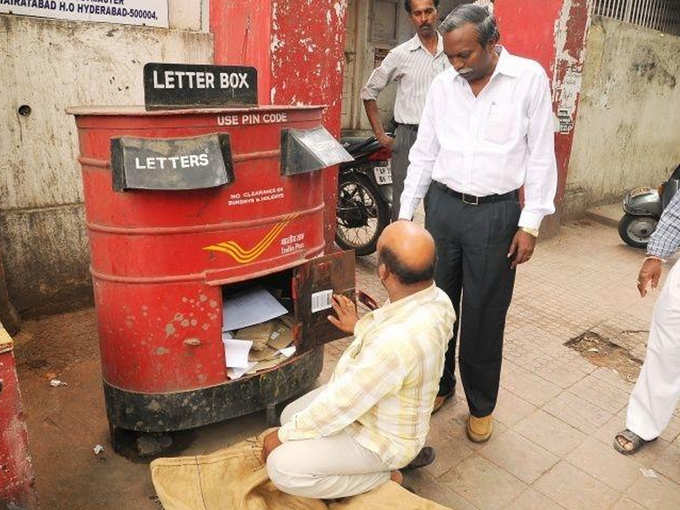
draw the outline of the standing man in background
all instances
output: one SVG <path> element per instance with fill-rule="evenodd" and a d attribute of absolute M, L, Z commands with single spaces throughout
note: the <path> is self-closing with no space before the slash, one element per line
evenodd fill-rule
<path fill-rule="evenodd" d="M 536 62 L 512 55 L 498 45 L 500 35 L 495 18 L 483 7 L 467 4 L 458 7 L 442 23 L 444 50 L 453 67 L 436 77 L 431 86 L 422 115 L 417 139 L 410 153 L 410 164 L 401 201 L 400 218 L 411 219 L 418 203 L 429 189 L 429 204 L 426 213 L 426 226 L 435 239 L 438 261 L 435 273 L 436 284 L 449 295 L 461 323 L 459 364 L 470 413 L 466 428 L 468 437 L 475 442 L 487 441 L 492 433 L 492 415 L 497 399 L 501 367 L 504 326 L 513 291 L 516 266 L 529 260 L 532 256 L 540 224 L 544 216 L 554 212 L 557 171 L 554 149 L 554 124 L 549 80 L 543 68 Z M 439 405 L 453 394 L 457 326 L 454 326 L 438 396 Z M 524 208 L 519 205 L 519 190 L 524 187 Z"/>
<path fill-rule="evenodd" d="M 680 398 L 680 262 L 676 262 L 669 274 L 655 306 L 652 318 L 645 360 L 629 401 L 626 420 L 626 429 L 616 434 L 613 445 L 616 450 L 626 455 L 635 453 L 643 446 L 659 437 L 670 421 Z M 636 285 L 641 296 L 645 297 L 649 284 L 654 290 L 658 285 L 662 271 L 662 264 L 680 249 L 680 191 L 673 198 L 665 209 L 647 247 L 647 255 L 640 269 Z"/>
<path fill-rule="evenodd" d="M 405 0 L 404 6 L 416 30 L 416 36 L 391 50 L 378 68 L 374 70 L 360 95 L 375 136 L 382 145 L 392 149 L 392 168 L 393 190 L 392 221 L 397 219 L 400 207 L 400 198 L 408 164 L 408 153 L 417 136 L 418 126 L 428 90 L 435 76 L 450 66 L 444 54 L 442 38 L 436 29 L 439 0 Z M 391 82 L 397 82 L 397 90 L 394 108 L 394 118 L 397 125 L 394 139 L 386 134 L 380 117 L 376 100 L 381 91 Z"/>

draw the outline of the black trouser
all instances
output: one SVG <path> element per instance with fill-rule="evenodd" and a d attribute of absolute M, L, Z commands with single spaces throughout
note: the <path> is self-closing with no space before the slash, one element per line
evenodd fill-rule
<path fill-rule="evenodd" d="M 417 128 L 412 125 L 397 124 L 395 132 L 395 140 L 392 152 L 391 166 L 393 185 L 393 198 L 391 220 L 395 222 L 398 218 L 400 206 L 400 198 L 404 188 L 404 181 L 406 177 L 409 164 L 409 153 L 411 148 L 415 142 L 417 137 Z M 423 202 L 425 211 L 427 210 L 429 198 L 429 191 L 425 197 Z"/>
<path fill-rule="evenodd" d="M 479 418 L 493 413 L 497 398 L 501 370 L 503 335 L 507 311 L 511 301 L 516 270 L 510 270 L 510 260 L 507 256 L 512 239 L 516 232 L 520 213 L 520 205 L 516 198 L 471 206 L 444 191 L 439 183 L 434 183 L 430 188 L 430 199 L 427 214 L 427 227 L 435 239 L 438 257 L 435 275 L 436 285 L 446 292 L 452 301 L 458 318 L 446 355 L 444 373 L 440 382 L 440 396 L 453 391 L 455 384 L 454 372 L 457 331 L 460 322 L 460 338 L 459 361 L 461 377 L 471 414 Z"/>

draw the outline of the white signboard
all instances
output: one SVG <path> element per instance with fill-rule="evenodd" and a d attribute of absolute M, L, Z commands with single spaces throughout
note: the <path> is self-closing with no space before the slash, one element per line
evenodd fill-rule
<path fill-rule="evenodd" d="M 0 0 L 0 13 L 8 13 L 62 19 L 125 24 L 154 26 L 159 27 L 168 27 L 168 7 L 167 0 Z"/>

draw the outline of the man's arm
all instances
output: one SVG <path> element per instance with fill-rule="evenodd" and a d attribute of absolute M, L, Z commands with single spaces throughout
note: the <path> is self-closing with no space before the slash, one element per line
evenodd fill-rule
<path fill-rule="evenodd" d="M 358 362 L 349 370 L 328 384 L 325 390 L 306 408 L 293 416 L 291 420 L 279 429 L 278 436 L 281 441 L 309 439 L 329 436 L 341 430 L 359 418 L 373 407 L 386 395 L 401 385 L 406 374 L 398 350 L 389 345 L 389 337 L 395 332 L 385 332 L 384 342 L 375 342 L 388 346 L 381 348 L 377 347 L 362 355 L 362 361 Z"/>
<path fill-rule="evenodd" d="M 531 95 L 527 140 L 529 155 L 524 186 L 525 203 L 519 221 L 519 227 L 525 227 L 531 229 L 538 229 L 544 216 L 555 212 L 554 201 L 557 183 L 557 170 L 554 145 L 554 120 L 549 80 L 543 69 L 534 79 Z"/>
<path fill-rule="evenodd" d="M 529 119 L 527 137 L 529 155 L 524 186 L 525 203 L 518 224 L 519 228 L 513 238 L 507 255 L 512 269 L 530 259 L 533 254 L 536 242 L 534 231 L 538 231 L 543 217 L 554 212 L 554 199 L 557 181 L 557 172 L 554 145 L 554 124 L 549 80 L 542 69 L 534 78 L 530 91 Z"/>
<path fill-rule="evenodd" d="M 680 193 L 678 191 L 664 210 L 656 228 L 650 239 L 647 248 L 647 257 L 642 265 L 638 276 L 637 287 L 642 297 L 646 295 L 650 282 L 652 290 L 657 287 L 662 271 L 662 263 L 664 259 L 674 254 L 680 247 Z"/>
<path fill-rule="evenodd" d="M 360 96 L 363 101 L 366 113 L 374 133 L 379 142 L 384 146 L 391 148 L 395 139 L 386 135 L 379 112 L 377 105 L 377 99 L 380 93 L 395 77 L 398 60 L 398 56 L 393 52 L 389 52 L 385 59 L 381 62 L 380 66 L 374 69 L 367 82 L 360 92 Z"/>
<path fill-rule="evenodd" d="M 440 147 L 435 128 L 435 119 L 436 105 L 444 103 L 438 99 L 438 88 L 436 80 L 428 91 L 424 108 L 420 121 L 416 140 L 409 153 L 409 165 L 404 183 L 404 189 L 400 198 L 401 204 L 399 215 L 399 219 L 411 220 L 420 201 L 428 191 L 432 178 L 433 167 L 439 153 Z"/>
<path fill-rule="evenodd" d="M 386 134 L 380 116 L 376 100 L 373 99 L 363 100 L 365 111 L 370 123 L 376 138 L 382 146 L 392 149 L 394 142 L 394 138 Z"/>

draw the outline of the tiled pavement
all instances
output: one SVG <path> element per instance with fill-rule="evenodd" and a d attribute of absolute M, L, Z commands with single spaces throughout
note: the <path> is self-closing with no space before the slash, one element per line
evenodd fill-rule
<path fill-rule="evenodd" d="M 560 237 L 539 243 L 533 260 L 520 268 L 506 330 L 501 388 L 492 440 L 481 446 L 468 441 L 463 430 L 468 411 L 460 383 L 457 388 L 456 402 L 448 403 L 433 419 L 428 443 L 436 448 L 437 460 L 430 466 L 407 475 L 407 481 L 421 494 L 454 509 L 675 509 L 680 507 L 680 411 L 660 439 L 633 457 L 622 456 L 611 448 L 612 434 L 623 428 L 626 406 L 632 384 L 610 369 L 593 365 L 563 343 L 591 329 L 627 349 L 637 358 L 644 358 L 647 331 L 656 293 L 642 300 L 633 286 L 644 254 L 622 244 L 614 228 L 587 221 L 563 226 Z M 374 276 L 375 256 L 358 261 L 358 286 L 379 298 L 385 298 Z M 324 376 L 328 375 L 347 342 L 342 341 L 328 346 Z"/>
<path fill-rule="evenodd" d="M 407 482 L 421 494 L 454 509 L 680 509 L 680 412 L 659 440 L 631 458 L 617 454 L 610 446 L 612 435 L 623 427 L 625 408 L 631 384 L 609 369 L 596 367 L 562 344 L 590 329 L 628 349 L 636 357 L 643 358 L 648 324 L 655 297 L 640 299 L 633 285 L 644 254 L 621 244 L 614 228 L 581 222 L 563 227 L 559 238 L 539 243 L 534 259 L 519 269 L 514 301 L 508 319 L 500 398 L 496 413 L 495 434 L 486 445 L 471 444 L 464 435 L 466 405 L 462 391 L 433 418 L 429 443 L 437 448 L 435 464 L 407 476 Z M 43 508 L 76 510 L 133 508 L 143 510 L 157 510 L 147 464 L 132 462 L 110 452 L 94 330 L 94 311 L 90 309 L 26 322 L 16 348 L 38 491 Z M 249 415 L 192 431 L 189 446 L 173 454 L 189 455 L 208 453 L 258 433 L 266 428 L 264 413 Z M 380 298 L 385 297 L 375 277 L 375 256 L 358 260 L 359 287 Z M 326 345 L 326 361 L 321 380 L 327 378 L 348 340 Z M 70 385 L 55 390 L 46 383 L 48 371 L 54 371 Z M 35 370 L 26 363 L 36 357 L 60 362 Z M 95 457 L 91 449 L 97 443 L 105 445 L 105 453 Z M 655 478 L 644 477 L 641 468 L 652 469 Z M 30 346 L 44 341 L 45 347 L 34 352 Z"/>

